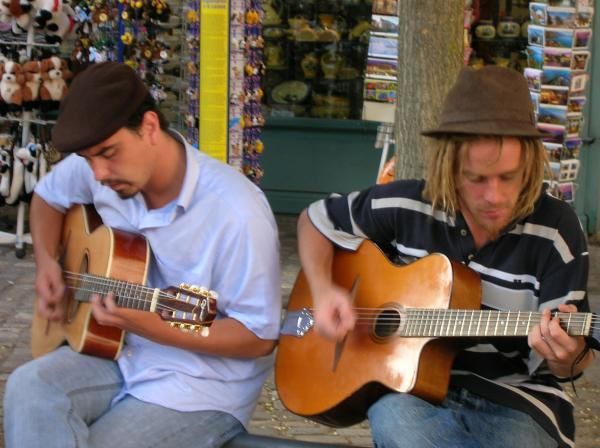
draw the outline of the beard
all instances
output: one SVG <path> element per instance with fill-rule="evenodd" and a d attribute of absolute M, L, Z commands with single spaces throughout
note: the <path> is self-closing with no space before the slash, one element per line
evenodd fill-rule
<path fill-rule="evenodd" d="M 103 181 L 102 185 L 110 188 L 122 199 L 129 199 L 135 196 L 139 191 L 139 189 L 135 188 L 134 185 L 129 182 L 122 180 L 111 180 L 109 181 Z M 118 189 L 113 188 L 117 186 L 123 187 Z"/>

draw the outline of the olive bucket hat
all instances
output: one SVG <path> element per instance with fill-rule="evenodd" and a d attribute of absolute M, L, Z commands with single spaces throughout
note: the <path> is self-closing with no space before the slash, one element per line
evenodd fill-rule
<path fill-rule="evenodd" d="M 425 130 L 422 135 L 433 137 L 438 137 L 450 134 L 470 134 L 492 136 L 534 137 L 547 137 L 547 134 L 537 129 L 533 106 L 527 82 L 523 75 L 515 70 L 496 66 L 486 66 L 480 69 L 475 69 L 468 67 L 462 69 L 454 85 L 450 90 L 444 102 L 437 128 Z"/>

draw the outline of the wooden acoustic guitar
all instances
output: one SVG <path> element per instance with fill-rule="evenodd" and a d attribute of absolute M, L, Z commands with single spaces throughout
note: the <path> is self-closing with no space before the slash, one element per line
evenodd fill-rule
<path fill-rule="evenodd" d="M 138 318 L 151 320 L 160 325 L 162 319 L 183 331 L 198 332 L 205 336 L 216 315 L 216 304 L 217 294 L 213 291 L 184 284 L 162 290 L 145 286 L 151 249 L 144 237 L 104 226 L 100 218 L 91 205 L 76 205 L 66 213 L 61 239 L 62 249 L 62 263 L 66 287 L 66 318 L 64 322 L 52 322 L 39 315 L 34 307 L 31 336 L 32 356 L 38 357 L 55 349 L 66 342 L 76 351 L 101 357 L 117 359 L 123 344 L 124 331 L 118 328 L 100 325 L 94 319 L 89 302 L 90 296 L 95 293 L 103 296 L 113 291 L 118 306 L 141 311 Z"/>
<path fill-rule="evenodd" d="M 337 343 L 324 339 L 313 330 L 312 299 L 305 276 L 301 271 L 291 293 L 278 347 L 275 370 L 275 380 L 280 399 L 287 409 L 294 413 L 331 426 L 347 426 L 363 420 L 370 405 L 383 395 L 391 391 L 410 393 L 432 402 L 442 402 L 447 392 L 451 367 L 458 348 L 456 338 L 494 337 L 524 337 L 540 320 L 541 312 L 480 310 L 481 287 L 478 273 L 440 254 L 432 254 L 406 266 L 392 264 L 372 242 L 364 241 L 357 252 L 336 250 L 333 263 L 333 279 L 339 285 L 351 291 L 357 315 L 357 324 L 344 340 Z M 593 336 L 595 340 L 599 339 L 600 327 L 597 316 L 591 313 L 558 313 L 563 328 L 571 335 Z"/>

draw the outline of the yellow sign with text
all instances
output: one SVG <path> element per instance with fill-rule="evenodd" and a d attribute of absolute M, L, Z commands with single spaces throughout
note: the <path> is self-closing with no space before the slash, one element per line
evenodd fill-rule
<path fill-rule="evenodd" d="M 227 163 L 228 141 L 229 50 L 229 0 L 200 0 L 200 60 L 199 75 L 199 147 L 202 151 L 219 160 Z"/>

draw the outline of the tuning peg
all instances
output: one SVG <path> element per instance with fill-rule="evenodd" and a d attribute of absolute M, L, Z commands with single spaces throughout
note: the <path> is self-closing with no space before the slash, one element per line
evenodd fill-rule
<path fill-rule="evenodd" d="M 202 327 L 202 329 L 200 331 L 200 335 L 203 337 L 208 337 L 210 333 L 210 331 L 209 327 Z"/>
<path fill-rule="evenodd" d="M 212 290 L 211 289 L 208 293 L 209 298 L 216 300 L 218 299 L 218 293 L 216 291 Z"/>

